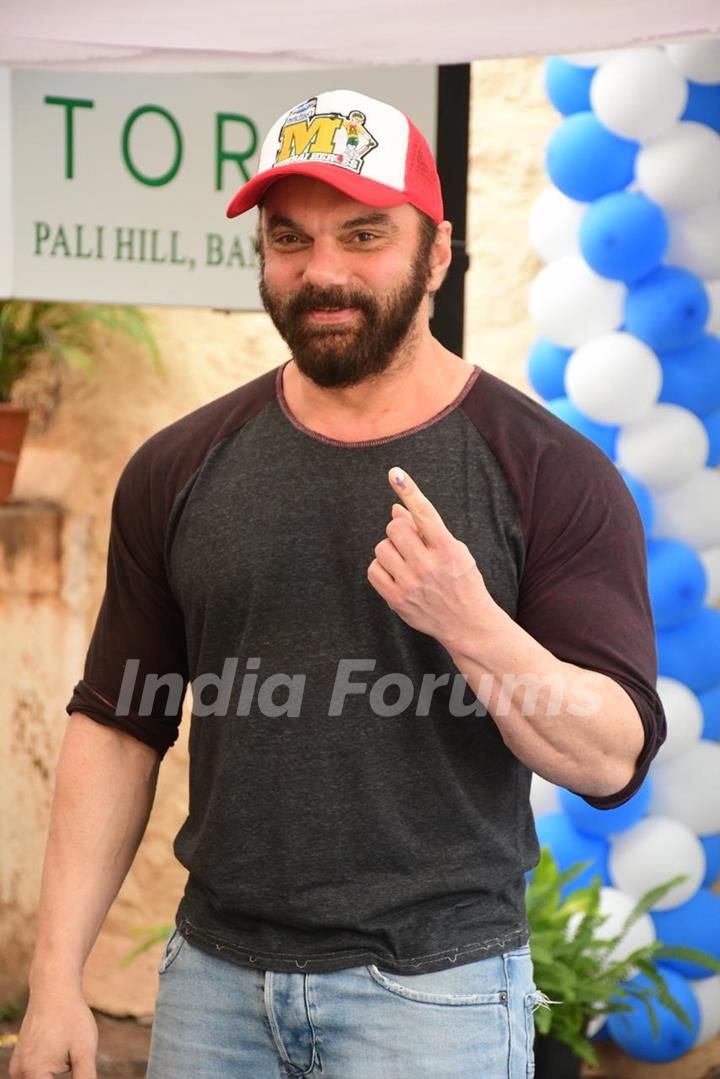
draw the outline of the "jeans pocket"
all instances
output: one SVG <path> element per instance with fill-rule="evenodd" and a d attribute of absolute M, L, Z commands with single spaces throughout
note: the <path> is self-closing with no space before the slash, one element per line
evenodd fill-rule
<path fill-rule="evenodd" d="M 424 1003 L 460 1006 L 465 1005 L 506 1005 L 508 997 L 503 959 L 499 956 L 434 972 L 408 975 L 382 971 L 374 964 L 367 965 L 366 969 L 375 983 L 388 992 L 406 999 Z"/>
<path fill-rule="evenodd" d="M 175 927 L 166 941 L 157 969 L 158 974 L 164 974 L 179 954 L 186 940 Z"/>
<path fill-rule="evenodd" d="M 525 995 L 525 1011 L 527 1058 L 527 1079 L 533 1079 L 535 1072 L 535 1064 L 534 1045 L 536 1029 L 534 1015 L 538 1007 L 548 1008 L 553 1001 L 542 991 L 537 988 Z"/>

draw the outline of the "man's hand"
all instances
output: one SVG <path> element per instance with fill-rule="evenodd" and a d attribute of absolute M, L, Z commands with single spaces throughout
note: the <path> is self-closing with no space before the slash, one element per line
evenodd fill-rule
<path fill-rule="evenodd" d="M 55 1076 L 72 1075 L 72 1079 L 96 1079 L 96 1057 L 98 1038 L 97 1023 L 80 990 L 67 992 L 66 987 L 59 986 L 54 990 L 31 992 L 31 997 L 9 1068 L 10 1079 L 51 1079 Z"/>
<path fill-rule="evenodd" d="M 472 627 L 482 624 L 484 614 L 496 606 L 486 587 L 482 576 L 468 547 L 452 535 L 436 509 L 406 472 L 394 467 L 388 474 L 390 484 L 405 505 L 393 504 L 392 518 L 386 528 L 387 536 L 375 548 L 375 557 L 367 571 L 368 580 L 393 610 L 410 626 L 435 638 L 448 649 Z"/>

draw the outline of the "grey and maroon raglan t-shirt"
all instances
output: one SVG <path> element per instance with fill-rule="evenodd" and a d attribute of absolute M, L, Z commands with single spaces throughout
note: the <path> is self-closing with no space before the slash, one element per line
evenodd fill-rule
<path fill-rule="evenodd" d="M 642 718 L 646 740 L 632 782 L 613 797 L 585 799 L 601 809 L 619 805 L 635 792 L 665 736 L 665 719 L 657 693 L 654 629 L 647 588 L 644 534 L 637 509 L 616 467 L 599 449 L 528 396 L 478 367 L 454 402 L 427 422 L 397 435 L 360 442 L 342 442 L 308 430 L 292 416 L 282 395 L 282 365 L 154 433 L 132 456 L 120 476 L 113 500 L 106 589 L 83 672 L 67 707 L 139 738 L 163 755 L 175 741 L 187 683 L 192 683 L 189 813 L 175 840 L 175 854 L 190 874 L 176 917 L 181 934 L 200 947 L 241 964 L 279 971 L 325 971 L 370 963 L 398 973 L 428 972 L 494 955 L 528 940 L 523 877 L 539 856 L 529 797 L 531 773 L 506 747 L 495 725 L 436 639 L 410 628 L 373 589 L 365 576 L 396 499 L 386 480 L 389 467 L 405 467 L 437 508 L 452 533 L 468 545 L 495 601 L 557 658 L 609 675 L 628 691 Z M 152 694 L 152 675 L 166 679 Z"/>

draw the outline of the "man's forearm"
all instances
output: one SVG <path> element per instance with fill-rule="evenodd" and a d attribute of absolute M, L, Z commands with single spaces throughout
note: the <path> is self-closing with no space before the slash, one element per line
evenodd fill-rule
<path fill-rule="evenodd" d="M 153 749 L 117 730 L 101 725 L 81 713 L 72 713 L 58 760 L 55 790 L 43 870 L 35 952 L 30 974 L 31 991 L 42 985 L 81 983 L 82 969 L 109 908 L 121 886 L 136 853 L 152 807 L 160 759 Z"/>
<path fill-rule="evenodd" d="M 533 771 L 562 786 L 596 796 L 613 794 L 629 783 L 644 742 L 643 725 L 633 701 L 620 685 L 605 675 L 561 661 L 522 628 L 496 604 L 481 625 L 464 628 L 453 641 L 445 645 L 467 683 L 492 716 L 508 748 Z"/>

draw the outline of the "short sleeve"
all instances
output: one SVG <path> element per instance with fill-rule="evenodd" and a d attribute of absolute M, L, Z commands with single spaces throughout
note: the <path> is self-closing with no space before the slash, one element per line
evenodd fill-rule
<path fill-rule="evenodd" d="M 520 584 L 517 623 L 562 661 L 608 675 L 624 688 L 634 702 L 643 724 L 645 740 L 629 785 L 607 798 L 580 794 L 591 805 L 603 809 L 619 806 L 635 794 L 666 735 L 665 715 L 656 690 L 657 666 L 654 624 L 647 583 L 647 563 L 644 531 L 637 507 L 616 467 L 596 446 L 573 433 L 573 442 L 540 458 L 526 543 L 526 557 Z"/>
<path fill-rule="evenodd" d="M 176 740 L 188 678 L 183 617 L 169 586 L 164 559 L 164 540 L 167 500 L 162 497 L 163 479 L 149 439 L 129 460 L 118 481 L 112 504 L 105 590 L 86 657 L 83 675 L 65 709 L 70 714 L 77 710 L 104 724 L 122 730 L 154 748 L 161 757 Z"/>

